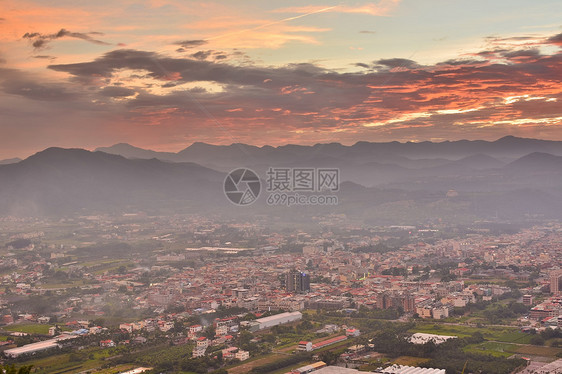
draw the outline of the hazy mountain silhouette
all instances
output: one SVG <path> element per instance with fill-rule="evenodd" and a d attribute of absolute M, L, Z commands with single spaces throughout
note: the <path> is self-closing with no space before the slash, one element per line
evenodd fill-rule
<path fill-rule="evenodd" d="M 98 151 L 111 154 L 115 154 L 120 155 L 127 158 L 136 159 L 146 159 L 157 158 L 165 161 L 170 160 L 177 158 L 177 155 L 174 153 L 160 152 L 135 147 L 126 143 L 120 143 L 114 145 L 110 147 L 102 147 L 95 150 Z"/>
<path fill-rule="evenodd" d="M 483 154 L 475 154 L 450 163 L 448 164 L 459 167 L 464 167 L 472 169 L 492 169 L 501 167 L 506 165 L 505 163 L 493 157 Z"/>
<path fill-rule="evenodd" d="M 317 144 L 312 146 L 292 145 L 259 147 L 237 143 L 225 147 L 198 142 L 177 153 L 150 151 L 124 144 L 97 149 L 104 152 L 118 154 L 130 158 L 155 158 L 178 162 L 194 162 L 212 168 L 226 172 L 235 167 L 260 165 L 277 166 L 299 163 L 303 164 L 324 158 L 338 159 L 350 165 L 358 165 L 374 162 L 381 164 L 389 164 L 415 169 L 441 166 L 453 161 L 466 160 L 456 165 L 478 169 L 488 169 L 503 166 L 504 161 L 511 161 L 533 152 L 543 152 L 562 156 L 562 142 L 521 138 L 507 136 L 493 142 L 478 140 L 474 141 L 462 140 L 458 141 L 406 143 L 393 142 L 383 143 L 361 142 L 348 146 L 337 143 Z"/>
<path fill-rule="evenodd" d="M 137 157 L 150 154 L 123 144 L 118 147 L 121 151 L 128 151 L 130 158 L 98 151 L 92 152 L 80 149 L 49 148 L 17 163 L 0 166 L 0 214 L 39 215 L 91 214 L 99 212 L 113 212 L 142 211 L 152 214 L 183 213 L 190 212 L 201 214 L 213 213 L 251 216 L 274 215 L 289 220 L 304 220 L 337 212 L 374 223 L 413 223 L 440 218 L 453 222 L 498 217 L 504 219 L 521 220 L 531 216 L 562 218 L 562 157 L 550 154 L 534 152 L 523 156 L 506 165 L 495 157 L 481 153 L 451 160 L 422 158 L 414 160 L 399 154 L 383 154 L 377 149 L 372 157 L 367 155 L 373 144 L 363 143 L 349 147 L 336 144 L 313 146 L 256 147 L 239 144 L 218 147 L 198 142 L 182 153 L 190 158 L 218 164 L 221 170 L 244 166 L 236 163 L 243 158 L 254 161 L 255 169 L 262 180 L 263 195 L 250 207 L 233 206 L 225 197 L 223 187 L 226 174 L 192 162 L 173 162 Z M 266 205 L 266 170 L 273 165 L 267 160 L 273 160 L 286 167 L 334 167 L 340 169 L 341 186 L 337 194 L 340 203 L 334 206 L 279 207 Z M 457 190 L 458 196 L 446 197 L 449 189 Z M 401 143 L 380 143 L 391 148 Z M 406 168 L 397 163 L 415 163 Z M 520 142 L 516 139 L 500 140 L 504 142 Z M 427 152 L 419 155 L 427 157 Z"/>
<path fill-rule="evenodd" d="M 161 204 L 172 204 L 176 201 L 196 206 L 202 201 L 211 200 L 204 197 L 215 192 L 222 193 L 220 184 L 224 177 L 222 174 L 192 163 L 171 163 L 155 159 L 145 160 L 131 160 L 118 155 L 74 149 L 49 148 L 15 164 L 0 166 L 0 212 L 4 214 L 53 214 L 74 213 L 82 211 L 122 209 L 144 207 L 156 207 Z"/>
<path fill-rule="evenodd" d="M 21 161 L 21 159 L 19 158 L 12 158 L 8 159 L 0 160 L 0 165 L 4 165 L 16 163 Z"/>
<path fill-rule="evenodd" d="M 534 152 L 516 160 L 505 166 L 505 170 L 516 172 L 528 172 L 532 173 L 553 172 L 562 172 L 562 157 L 553 155 L 548 153 L 538 152 Z"/>

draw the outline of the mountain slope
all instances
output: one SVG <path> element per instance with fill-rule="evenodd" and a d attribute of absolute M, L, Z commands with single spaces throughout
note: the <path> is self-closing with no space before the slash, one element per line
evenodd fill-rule
<path fill-rule="evenodd" d="M 505 166 L 504 170 L 511 172 L 528 172 L 532 173 L 547 172 L 562 172 L 562 157 L 542 152 L 534 152 L 516 160 Z"/>
<path fill-rule="evenodd" d="M 288 167 L 340 167 L 340 189 L 336 193 L 339 204 L 330 206 L 305 205 L 288 207 L 267 205 L 266 176 L 267 160 L 263 161 L 256 170 L 262 179 L 262 194 L 254 205 L 243 207 L 235 206 L 226 199 L 223 189 L 225 174 L 194 163 L 168 162 L 156 159 L 128 159 L 122 156 L 76 149 L 49 148 L 18 163 L 0 166 L 0 214 L 27 216 L 111 213 L 142 211 L 152 215 L 183 213 L 210 214 L 223 214 L 235 217 L 273 216 L 292 222 L 301 221 L 310 222 L 310 218 L 333 214 L 343 214 L 375 224 L 412 224 L 439 219 L 455 222 L 498 217 L 511 220 L 524 220 L 528 217 L 562 218 L 562 157 L 543 153 L 531 153 L 503 167 L 488 169 L 476 168 L 494 162 L 489 156 L 476 156 L 450 162 L 442 167 L 410 168 L 368 160 L 362 163 L 345 159 L 346 151 L 338 153 L 333 150 L 343 150 L 336 145 L 330 145 L 330 157 L 321 149 L 313 149 L 315 153 L 307 153 L 311 148 L 299 146 L 284 146 L 282 153 L 288 156 L 287 149 L 292 149 L 293 154 L 281 163 Z M 276 153 L 280 149 L 251 147 L 245 151 Z M 236 154 L 238 146 L 227 146 L 221 150 L 223 156 Z M 458 191 L 458 196 L 450 198 L 445 195 L 450 188 Z M 200 157 L 214 146 L 200 145 Z M 348 180 L 359 180 L 365 183 L 361 185 Z"/>
<path fill-rule="evenodd" d="M 134 159 L 146 159 L 157 158 L 163 160 L 172 160 L 177 159 L 177 155 L 173 153 L 152 151 L 133 146 L 126 143 L 120 143 L 114 145 L 110 147 L 101 147 L 96 149 L 96 151 L 123 156 L 124 157 Z"/>
<path fill-rule="evenodd" d="M 12 158 L 8 159 L 0 160 L 0 165 L 4 165 L 16 163 L 21 161 L 21 159 L 19 158 Z"/>
<path fill-rule="evenodd" d="M 0 211 L 4 214 L 59 214 L 84 210 L 100 210 L 123 209 L 129 206 L 143 206 L 151 207 L 170 203 L 176 200 L 195 205 L 204 197 L 212 193 L 221 193 L 222 174 L 192 163 L 168 163 L 156 159 L 146 160 L 131 160 L 120 156 L 107 154 L 102 152 L 91 152 L 79 149 L 49 148 L 30 157 L 20 163 L 0 166 Z"/>

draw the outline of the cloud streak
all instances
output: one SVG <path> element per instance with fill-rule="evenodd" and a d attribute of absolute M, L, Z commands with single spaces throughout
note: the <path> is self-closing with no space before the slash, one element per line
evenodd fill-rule
<path fill-rule="evenodd" d="M 331 6 L 329 7 L 325 7 L 312 9 L 306 12 L 295 12 L 298 13 L 304 13 L 297 16 L 289 17 L 283 19 L 262 24 L 258 26 L 241 30 L 231 32 L 224 34 L 211 37 L 206 39 L 210 41 L 212 40 L 221 39 L 226 37 L 230 37 L 248 32 L 256 31 L 262 29 L 276 25 L 288 22 L 316 14 L 330 11 L 337 8 L 339 6 Z"/>
<path fill-rule="evenodd" d="M 387 16 L 400 2 L 400 0 L 382 0 L 375 4 L 371 3 L 353 6 L 345 5 L 341 4 L 327 7 L 323 6 L 307 6 L 283 8 L 275 10 L 275 12 L 286 13 L 305 13 L 305 15 L 321 12 L 330 12 L 364 14 L 374 16 Z"/>
<path fill-rule="evenodd" d="M 65 29 L 60 29 L 57 33 L 51 34 L 43 34 L 36 32 L 28 33 L 30 32 L 25 33 L 22 37 L 23 39 L 27 39 L 31 41 L 32 45 L 35 49 L 41 49 L 46 47 L 48 43 L 54 40 L 69 37 L 67 38 L 72 38 L 84 40 L 94 44 L 103 45 L 110 45 L 112 44 L 93 38 L 92 35 L 103 35 L 102 33 L 96 32 L 85 33 L 73 32 L 69 31 Z"/>

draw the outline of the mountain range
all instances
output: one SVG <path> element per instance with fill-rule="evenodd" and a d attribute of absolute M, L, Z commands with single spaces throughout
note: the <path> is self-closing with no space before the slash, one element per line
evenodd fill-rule
<path fill-rule="evenodd" d="M 176 162 L 193 162 L 225 173 L 237 167 L 248 167 L 263 176 L 269 167 L 327 167 L 340 168 L 343 179 L 369 187 L 386 185 L 390 183 L 404 183 L 413 178 L 445 175 L 450 176 L 478 174 L 483 171 L 502 167 L 519 158 L 534 152 L 546 153 L 557 156 L 562 156 L 562 142 L 522 138 L 507 136 L 495 141 L 458 141 L 406 143 L 393 142 L 385 143 L 359 142 L 349 147 L 338 143 L 318 144 L 312 146 L 290 145 L 276 147 L 268 146 L 259 147 L 237 143 L 227 146 L 220 146 L 203 143 L 195 143 L 183 150 L 176 153 L 147 150 L 122 143 L 110 147 L 98 148 L 97 151 L 120 155 L 133 159 L 144 159 L 157 158 L 161 160 Z"/>
<path fill-rule="evenodd" d="M 310 146 L 289 145 L 277 147 L 258 147 L 242 144 L 223 146 L 196 143 L 177 153 L 150 151 L 122 143 L 92 152 L 81 149 L 49 148 L 22 161 L 0 165 L 0 215 L 36 215 L 45 216 L 110 212 L 143 211 L 150 214 L 185 213 L 244 215 L 272 215 L 292 220 L 337 213 L 374 223 L 409 224 L 439 219 L 455 222 L 496 218 L 519 221 L 534 218 L 562 218 L 562 142 L 506 137 L 493 142 L 477 141 L 402 143 L 374 143 L 360 142 L 350 146 L 335 143 Z M 268 206 L 265 202 L 266 169 L 282 167 L 337 168 L 340 173 L 340 189 L 336 194 L 340 202 L 335 206 L 315 206 L 293 207 Z M 263 194 L 254 205 L 242 207 L 236 206 L 227 201 L 223 191 L 223 185 L 227 172 L 240 167 L 251 168 L 261 177 Z"/>
<path fill-rule="evenodd" d="M 156 158 L 169 161 L 180 162 L 188 161 L 203 164 L 213 164 L 221 166 L 228 164 L 237 165 L 241 163 L 273 162 L 290 162 L 329 157 L 364 163 L 372 161 L 397 164 L 401 166 L 438 166 L 440 162 L 446 162 L 480 154 L 496 158 L 504 162 L 512 161 L 527 154 L 535 152 L 542 152 L 562 156 L 562 142 L 506 136 L 495 141 L 467 140 L 436 142 L 411 142 L 401 143 L 397 142 L 377 143 L 361 141 L 349 146 L 338 143 L 318 144 L 310 146 L 302 145 L 266 146 L 260 147 L 238 143 L 227 145 L 214 145 L 198 142 L 176 153 L 168 152 L 159 152 L 140 148 L 124 143 L 96 149 L 103 152 L 121 155 L 128 158 Z"/>
<path fill-rule="evenodd" d="M 17 163 L 0 166 L 0 213 L 5 214 L 28 215 L 56 215 L 74 213 L 86 214 L 92 212 L 107 211 L 136 210 L 141 206 L 145 209 L 172 206 L 178 201 L 187 208 L 194 207 L 213 199 L 217 193 L 222 193 L 221 186 L 224 177 L 222 173 L 191 163 L 171 163 L 155 159 L 147 160 L 130 160 L 121 156 L 78 149 L 49 148 Z"/>

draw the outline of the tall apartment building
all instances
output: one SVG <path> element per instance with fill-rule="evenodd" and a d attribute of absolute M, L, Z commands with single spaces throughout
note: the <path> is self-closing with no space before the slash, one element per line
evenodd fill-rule
<path fill-rule="evenodd" d="M 292 270 L 285 274 L 285 288 L 288 292 L 303 293 L 310 291 L 310 276 L 303 272 L 296 270 Z"/>
<path fill-rule="evenodd" d="M 552 294 L 556 296 L 561 295 L 562 295 L 562 269 L 557 269 L 559 270 L 553 270 L 550 274 L 550 289 Z"/>

